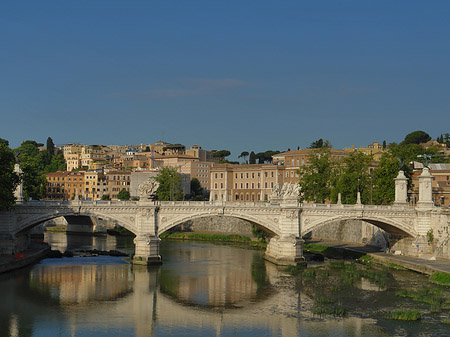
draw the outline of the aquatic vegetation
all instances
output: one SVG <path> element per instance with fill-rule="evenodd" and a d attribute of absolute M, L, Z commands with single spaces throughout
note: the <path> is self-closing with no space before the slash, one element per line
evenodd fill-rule
<path fill-rule="evenodd" d="M 330 267 L 333 268 L 343 268 L 345 267 L 345 263 L 342 261 L 330 261 L 329 264 Z"/>
<path fill-rule="evenodd" d="M 430 311 L 435 313 L 437 312 L 441 312 L 442 308 L 442 303 L 444 303 L 445 299 L 444 295 L 442 294 L 442 290 L 438 288 L 431 288 L 422 286 L 423 287 L 416 291 L 412 290 L 402 290 L 395 293 L 396 296 L 401 297 L 407 297 L 411 298 L 416 302 L 420 302 L 430 304 Z"/>
<path fill-rule="evenodd" d="M 299 271 L 299 270 L 303 269 L 303 267 L 296 265 L 289 265 L 283 270 L 286 272 L 293 276 L 294 276 L 298 275 Z"/>
<path fill-rule="evenodd" d="M 329 271 L 327 270 L 320 270 L 318 274 L 318 276 L 325 278 L 328 278 L 329 276 Z"/>
<path fill-rule="evenodd" d="M 445 319 L 447 320 L 443 320 L 443 323 L 448 324 L 450 324 L 450 319 Z"/>
<path fill-rule="evenodd" d="M 303 249 L 307 251 L 322 252 L 326 250 L 331 247 L 329 247 L 324 245 L 314 244 L 304 244 L 303 247 Z"/>
<path fill-rule="evenodd" d="M 385 318 L 391 319 L 398 320 L 414 321 L 422 319 L 421 318 L 421 313 L 417 310 L 398 310 L 391 312 L 389 316 Z"/>
<path fill-rule="evenodd" d="M 312 311 L 314 314 L 323 315 L 323 314 L 337 316 L 342 317 L 346 316 L 347 312 L 347 311 L 342 305 L 338 304 L 339 305 L 331 306 L 326 306 L 320 305 L 313 307 Z"/>
<path fill-rule="evenodd" d="M 316 273 L 315 269 L 307 269 L 302 273 L 302 277 L 311 278 L 315 277 Z"/>
<path fill-rule="evenodd" d="M 364 255 L 360 257 L 359 260 L 362 261 L 371 261 L 375 259 L 371 256 L 367 255 Z"/>
<path fill-rule="evenodd" d="M 437 272 L 430 276 L 430 278 L 429 278 L 431 282 L 443 285 L 450 285 L 450 273 L 441 272 Z"/>

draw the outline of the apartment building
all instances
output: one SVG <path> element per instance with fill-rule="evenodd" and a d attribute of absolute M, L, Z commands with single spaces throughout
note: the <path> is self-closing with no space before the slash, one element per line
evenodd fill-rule
<path fill-rule="evenodd" d="M 83 197 L 89 200 L 100 200 L 104 194 L 106 194 L 107 190 L 107 186 L 106 177 L 102 172 L 92 171 L 86 171 L 84 177 L 85 177 L 85 181 Z"/>
<path fill-rule="evenodd" d="M 450 164 L 446 163 L 441 164 L 429 164 L 430 172 L 433 177 L 432 186 L 432 198 L 435 205 L 447 208 L 450 207 Z M 413 162 L 413 170 L 411 189 L 409 194 L 410 196 L 410 201 L 415 204 L 419 198 L 419 177 L 422 172 L 423 168 L 423 164 L 418 162 Z"/>
<path fill-rule="evenodd" d="M 285 167 L 281 165 L 265 164 L 231 165 L 233 164 L 214 164 L 210 171 L 210 200 L 237 201 L 249 202 L 262 201 L 266 201 L 270 200 L 271 191 L 276 184 L 282 185 L 285 181 Z"/>
<path fill-rule="evenodd" d="M 75 199 L 78 197 L 82 197 L 84 193 L 84 188 L 85 184 L 84 179 L 84 172 L 79 172 L 57 171 L 59 172 L 50 173 L 46 174 L 47 184 L 46 195 L 45 199 L 52 200 L 68 200 Z"/>
<path fill-rule="evenodd" d="M 284 166 L 284 182 L 299 183 L 299 176 L 298 172 L 301 167 L 309 164 L 309 157 L 318 149 L 298 149 L 300 150 L 289 151 L 278 154 L 273 156 L 273 165 Z M 341 161 L 344 158 L 350 155 L 350 153 L 344 150 L 330 149 L 330 154 L 333 159 Z"/>
<path fill-rule="evenodd" d="M 110 171 L 106 173 L 106 189 L 105 194 L 109 194 L 110 200 L 117 200 L 117 195 L 120 191 L 124 189 L 130 192 L 131 186 L 131 171 L 119 171 L 113 170 L 115 171 Z"/>

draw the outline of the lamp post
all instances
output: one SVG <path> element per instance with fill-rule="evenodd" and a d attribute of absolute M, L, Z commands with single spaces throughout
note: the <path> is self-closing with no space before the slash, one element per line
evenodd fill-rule
<path fill-rule="evenodd" d="M 370 205 L 372 205 L 372 201 L 373 189 L 372 174 L 372 172 L 370 172 Z"/>

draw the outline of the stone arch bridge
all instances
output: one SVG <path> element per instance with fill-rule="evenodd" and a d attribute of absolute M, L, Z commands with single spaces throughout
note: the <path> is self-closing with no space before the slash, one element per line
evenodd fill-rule
<path fill-rule="evenodd" d="M 427 213 L 423 214 L 413 207 L 405 206 L 331 205 L 333 204 L 301 204 L 295 201 L 247 203 L 233 202 L 204 202 L 182 201 L 177 202 L 103 201 L 31 201 L 17 204 L 12 211 L 0 213 L 0 233 L 4 246 L 8 239 L 12 250 L 16 238 L 38 224 L 60 216 L 89 216 L 114 220 L 136 235 L 135 242 L 136 248 L 135 263 L 157 263 L 161 261 L 159 253 L 159 235 L 173 227 L 188 220 L 208 216 L 219 215 L 243 219 L 255 224 L 270 233 L 271 238 L 266 251 L 266 258 L 278 264 L 292 264 L 303 260 L 301 236 L 319 227 L 339 220 L 357 219 L 369 222 L 394 235 L 416 237 L 426 234 L 429 228 L 427 219 L 431 220 Z"/>
<path fill-rule="evenodd" d="M 390 206 L 376 206 L 362 205 L 359 200 L 356 205 L 330 204 L 301 204 L 298 200 L 298 185 L 286 184 L 282 187 L 276 186 L 273 191 L 270 202 L 258 202 L 250 203 L 219 201 L 204 202 L 200 201 L 155 202 L 150 200 L 136 201 L 34 201 L 17 203 L 13 210 L 0 212 L 0 253 L 14 253 L 18 239 L 39 223 L 61 216 L 88 216 L 114 220 L 136 235 L 134 262 L 138 264 L 161 263 L 161 257 L 159 253 L 160 234 L 179 224 L 192 219 L 213 215 L 233 217 L 246 220 L 262 228 L 271 235 L 266 251 L 266 259 L 281 265 L 295 264 L 303 261 L 302 236 L 319 227 L 336 221 L 347 220 L 363 220 L 381 228 L 395 236 L 412 238 L 418 243 L 427 243 L 427 233 L 434 228 L 441 234 L 449 229 L 450 213 L 433 206 L 431 185 L 432 177 L 425 167 L 419 179 L 419 201 L 415 207 L 407 206 L 407 180 L 401 171 L 395 181 L 395 203 Z"/>

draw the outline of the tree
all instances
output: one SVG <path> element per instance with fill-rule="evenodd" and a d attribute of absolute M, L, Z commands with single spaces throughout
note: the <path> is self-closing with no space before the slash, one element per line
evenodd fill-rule
<path fill-rule="evenodd" d="M 43 155 L 39 151 L 38 146 L 39 144 L 34 141 L 28 140 L 22 143 L 20 147 L 15 150 L 23 173 L 23 193 L 25 200 L 31 199 L 41 199 L 45 193 L 46 179 L 43 173 L 45 163 Z"/>
<path fill-rule="evenodd" d="M 9 147 L 8 141 L 0 138 L 0 210 L 8 210 L 13 207 L 15 203 L 15 199 L 14 192 L 20 181 L 19 175 L 14 171 L 15 162 L 15 158 L 14 153 Z"/>
<path fill-rule="evenodd" d="M 319 148 L 308 156 L 309 164 L 304 166 L 299 170 L 300 178 L 301 200 L 305 200 L 309 202 L 323 203 L 331 199 L 331 193 L 335 174 L 336 162 L 333 161 L 329 150 L 325 148 Z"/>
<path fill-rule="evenodd" d="M 204 191 L 203 186 L 202 188 L 200 182 L 197 178 L 193 178 L 192 177 L 190 187 L 191 185 L 191 200 L 197 200 L 199 201 L 204 199 Z"/>
<path fill-rule="evenodd" d="M 183 200 L 184 194 L 181 185 L 181 178 L 177 172 L 177 168 L 165 167 L 159 171 L 158 176 L 155 178 L 160 184 L 156 193 L 158 200 L 164 201 L 179 200 Z"/>
<path fill-rule="evenodd" d="M 249 155 L 250 154 L 246 151 L 242 152 L 238 157 L 239 158 L 244 158 L 244 162 L 247 163 L 247 159 L 246 159 Z"/>
<path fill-rule="evenodd" d="M 55 155 L 55 147 L 53 141 L 51 137 L 48 137 L 46 144 L 46 149 L 49 153 L 51 157 L 52 156 Z"/>
<path fill-rule="evenodd" d="M 398 174 L 399 168 L 399 161 L 389 152 L 385 152 L 382 156 L 378 164 L 378 167 L 374 169 L 372 173 L 373 193 L 373 204 L 391 204 L 395 199 L 395 179 Z"/>
<path fill-rule="evenodd" d="M 315 141 L 312 143 L 311 144 L 309 148 L 320 148 L 324 147 L 324 143 L 322 138 L 318 139 L 320 140 Z"/>
<path fill-rule="evenodd" d="M 124 189 L 123 189 L 118 193 L 117 197 L 118 199 L 123 201 L 125 200 L 129 200 L 130 198 L 130 192 L 128 190 Z"/>
<path fill-rule="evenodd" d="M 427 133 L 423 131 L 414 131 L 405 136 L 405 138 L 403 142 L 405 144 L 419 144 L 428 142 L 431 138 L 428 133 Z"/>
<path fill-rule="evenodd" d="M 108 194 L 103 194 L 101 198 L 101 200 L 111 200 L 110 197 L 110 195 Z"/>
<path fill-rule="evenodd" d="M 280 151 L 267 150 L 269 151 L 261 152 L 257 153 L 255 156 L 260 164 L 265 163 L 272 163 L 273 159 L 272 156 L 273 156 L 280 153 Z"/>
<path fill-rule="evenodd" d="M 225 159 L 225 157 L 227 157 L 231 155 L 231 152 L 227 150 L 222 150 L 214 152 L 212 156 L 219 159 L 219 161 L 224 161 Z"/>
<path fill-rule="evenodd" d="M 255 153 L 252 151 L 249 156 L 249 164 L 256 164 L 256 158 L 257 160 Z"/>
<path fill-rule="evenodd" d="M 353 204 L 357 202 L 357 192 L 360 192 L 361 196 L 361 202 L 367 204 L 370 199 L 370 186 L 369 165 L 373 157 L 360 152 L 352 152 L 348 157 L 344 158 L 344 164 L 341 168 L 335 183 L 335 187 L 332 192 L 332 197 L 333 201 L 337 201 L 338 193 L 341 193 L 342 203 Z"/>
<path fill-rule="evenodd" d="M 386 144 L 386 140 L 384 140 L 382 146 L 383 150 L 385 150 L 387 146 Z"/>

